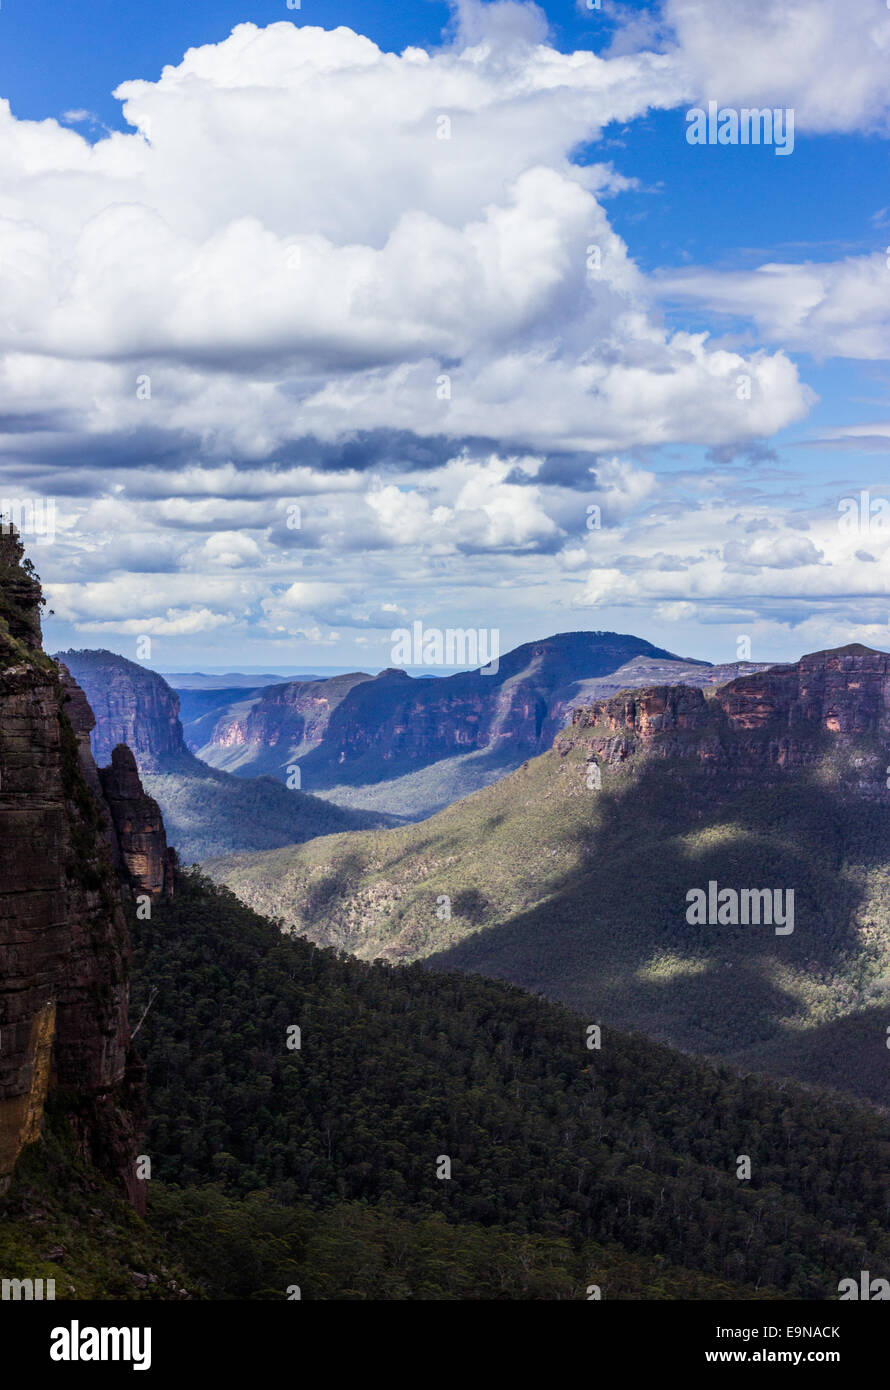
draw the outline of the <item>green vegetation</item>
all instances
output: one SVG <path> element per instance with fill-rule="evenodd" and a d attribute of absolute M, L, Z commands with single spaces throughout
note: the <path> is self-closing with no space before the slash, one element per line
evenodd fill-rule
<path fill-rule="evenodd" d="M 176 846 L 185 864 L 228 852 L 236 845 L 258 850 L 280 845 L 284 839 L 297 844 L 319 834 L 327 835 L 365 826 L 376 827 L 392 823 L 392 818 L 373 813 L 344 809 L 318 797 L 287 788 L 272 777 L 241 778 L 210 768 L 188 754 L 182 761 L 182 768 L 141 774 L 142 785 L 161 807 L 169 843 Z"/>
<path fill-rule="evenodd" d="M 42 1139 L 25 1150 L 19 1159 L 11 1187 L 0 1201 L 0 1274 L 4 1279 L 54 1279 L 56 1299 L 164 1299 L 201 1296 L 200 1284 L 182 1273 L 165 1239 L 140 1220 L 115 1187 L 98 1176 L 79 1156 L 64 1106 L 58 1101 L 46 1114 Z"/>
<path fill-rule="evenodd" d="M 699 1063 L 646 1040 L 606 1030 L 599 1051 L 586 1048 L 586 1022 L 559 1005 L 483 978 L 356 961 L 281 934 L 227 893 L 190 874 L 175 901 L 155 906 L 151 922 L 135 922 L 135 1012 L 158 989 L 138 1039 L 148 1070 L 153 1165 L 152 1217 L 214 1296 L 279 1296 L 291 1282 L 320 1297 L 422 1297 L 492 1297 L 491 1268 L 503 1258 L 509 1297 L 575 1296 L 588 1282 L 602 1284 L 604 1296 L 716 1297 L 730 1289 L 827 1299 L 850 1270 L 890 1266 L 884 1181 L 890 1159 L 890 1126 L 870 1109 Z M 751 1155 L 751 1181 L 735 1176 L 739 1154 Z M 451 1180 L 436 1178 L 441 1154 L 452 1159 Z M 291 1026 L 301 1028 L 301 1049 L 286 1046 Z"/>
<path fill-rule="evenodd" d="M 890 1014 L 890 872 L 887 866 L 888 804 L 882 800 L 887 753 L 864 742 L 842 758 L 828 742 L 816 767 L 747 780 L 718 777 L 695 757 L 633 758 L 616 770 L 604 770 L 602 790 L 587 789 L 587 752 L 565 737 L 552 751 L 420 825 L 319 839 L 300 847 L 210 861 L 203 867 L 251 906 L 320 944 L 346 950 L 364 959 L 425 960 L 439 968 L 467 970 L 510 981 L 565 1003 L 591 1019 L 639 1030 L 673 1046 L 749 1068 L 841 1089 L 884 1104 L 890 1100 L 886 1040 Z M 686 893 L 713 880 L 722 886 L 794 888 L 795 931 L 779 938 L 766 926 L 691 926 L 686 921 Z"/>
<path fill-rule="evenodd" d="M 0 514 L 0 669 L 12 661 L 31 661 L 47 670 L 52 664 L 40 649 L 40 611 L 45 602 L 33 563 L 25 555 L 24 547 L 18 534 Z"/>
<path fill-rule="evenodd" d="M 590 1243 L 576 1250 L 566 1239 L 514 1233 L 499 1227 L 449 1223 L 441 1214 L 407 1219 L 391 1206 L 341 1201 L 325 1208 L 284 1207 L 260 1192 L 238 1201 L 214 1186 L 179 1190 L 158 1185 L 152 1200 L 152 1220 L 200 1276 L 209 1297 L 283 1299 L 296 1284 L 303 1299 L 398 1301 L 411 1300 L 583 1300 L 594 1283 L 612 1299 L 736 1299 L 768 1296 L 656 1260 L 630 1256 L 618 1246 L 603 1247 Z"/>
<path fill-rule="evenodd" d="M 134 1014 L 158 990 L 137 1039 L 148 1068 L 152 1166 L 147 1225 L 80 1159 L 62 1096 L 52 1106 L 43 1139 L 22 1154 L 10 1191 L 0 1202 L 0 1273 L 7 1278 L 53 1278 L 57 1297 L 285 1299 L 298 1287 L 304 1300 L 579 1300 L 596 1284 L 606 1299 L 833 1298 L 842 1276 L 890 1265 L 885 1177 L 890 1159 L 890 1123 L 876 1111 L 691 1060 L 646 1040 L 606 1030 L 599 1049 L 588 1049 L 586 1023 L 564 1008 L 492 980 L 359 962 L 289 937 L 196 874 L 188 874 L 175 901 L 154 905 L 151 922 L 136 922 Z M 738 1154 L 751 1158 L 751 1180 L 736 1177 Z M 444 1153 L 453 1161 L 450 1181 L 435 1176 Z M 288 1028 L 301 1027 L 300 1049 L 287 1048 Z"/>

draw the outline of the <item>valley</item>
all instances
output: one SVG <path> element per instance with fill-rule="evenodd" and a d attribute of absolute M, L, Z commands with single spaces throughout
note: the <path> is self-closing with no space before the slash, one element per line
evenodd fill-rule
<path fill-rule="evenodd" d="M 855 647 L 813 656 L 704 691 L 685 686 L 642 689 L 579 707 L 549 752 L 417 826 L 315 840 L 297 848 L 209 860 L 204 868 L 249 904 L 309 938 L 360 956 L 475 971 L 542 992 L 596 1019 L 632 1028 L 681 1048 L 778 1075 L 841 1088 L 884 1104 L 889 1098 L 884 1042 L 890 1018 L 890 939 L 882 926 L 889 914 L 887 765 L 890 744 L 888 656 Z M 795 931 L 785 935 L 688 920 L 688 893 L 707 881 L 794 893 Z"/>
<path fill-rule="evenodd" d="M 724 1365 L 830 1365 L 852 1382 L 880 1364 L 882 1322 L 849 1305 L 890 1299 L 890 283 L 889 0 L 562 0 L 405 0 L 402 4 L 87 3 L 3 5 L 0 17 L 0 1295 L 8 1373 L 130 1371 L 244 1381 L 367 1349 L 377 1304 L 556 1304 L 551 1348 L 583 1335 L 595 1372 L 689 1380 Z M 548 1336 L 546 1312 L 494 1332 L 499 1369 Z M 434 1323 L 431 1342 L 464 1363 L 464 1343 Z M 424 1316 L 398 1314 L 398 1350 Z"/>
<path fill-rule="evenodd" d="M 110 760 L 113 749 L 122 742 L 132 749 L 145 786 L 162 808 L 165 822 L 185 863 L 240 849 L 259 850 L 297 842 L 316 834 L 395 823 L 391 816 L 340 807 L 300 791 L 293 791 L 267 776 L 236 778 L 201 761 L 186 745 L 181 719 L 179 696 L 160 675 L 108 651 L 68 651 L 57 656 L 81 686 L 97 715 L 92 737 L 93 754 L 99 762 Z"/>
<path fill-rule="evenodd" d="M 0 1069 L 0 1260 L 8 1277 L 49 1279 L 66 1296 L 126 1299 L 280 1299 L 293 1286 L 306 1298 L 573 1300 L 729 1300 L 834 1299 L 851 1269 L 881 1267 L 889 1257 L 883 1177 L 890 1154 L 883 1047 L 887 1023 L 885 702 L 890 658 L 857 646 L 702 686 L 643 686 L 579 705 L 548 751 L 421 823 L 349 832 L 208 862 L 215 879 L 182 867 L 152 788 L 169 776 L 207 776 L 183 742 L 176 696 L 161 678 L 107 653 L 69 653 L 59 666 L 40 650 L 40 587 L 16 540 L 0 541 L 0 827 L 0 1026 L 21 1044 Z M 757 939 L 729 918 L 703 922 L 686 912 L 690 876 L 711 884 L 763 881 L 796 892 L 794 932 Z M 17 853 L 25 783 L 43 789 L 44 865 Z M 105 1002 L 98 1017 L 83 1005 L 94 986 Z M 21 929 L 43 956 L 22 955 Z"/>

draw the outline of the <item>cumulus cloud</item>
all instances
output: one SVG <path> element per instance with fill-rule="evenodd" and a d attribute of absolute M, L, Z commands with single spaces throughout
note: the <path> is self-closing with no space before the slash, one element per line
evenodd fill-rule
<path fill-rule="evenodd" d="M 877 598 L 885 556 L 879 537 L 850 550 L 792 514 L 763 528 L 757 514 L 684 499 L 657 475 L 654 450 L 700 444 L 714 461 L 763 462 L 771 436 L 806 415 L 814 400 L 789 351 L 876 359 L 887 354 L 888 283 L 884 255 L 727 273 L 691 269 L 655 280 L 642 271 L 609 216 L 609 197 L 632 182 L 605 163 L 577 162 L 609 128 L 712 97 L 725 104 L 795 105 L 800 129 L 885 131 L 888 12 L 882 0 L 740 0 L 730 7 L 678 0 L 622 23 L 608 51 L 559 52 L 536 5 L 459 0 L 443 46 L 389 53 L 348 28 L 240 24 L 225 41 L 190 50 L 153 81 L 127 80 L 117 90 L 130 129 L 90 141 L 71 127 L 91 121 L 88 110 L 70 110 L 60 121 L 22 122 L 0 101 L 0 495 L 58 494 L 60 536 L 41 563 L 58 616 L 82 630 L 171 637 L 256 630 L 326 643 L 334 630 L 387 631 L 448 577 L 450 603 L 479 592 L 537 594 L 543 606 L 637 605 L 669 622 L 711 613 L 737 596 L 767 608 L 780 580 L 792 603 L 839 599 L 843 585 Z M 731 347 L 663 322 L 663 300 L 753 321 L 757 345 Z"/>
<path fill-rule="evenodd" d="M 260 563 L 262 559 L 262 552 L 258 544 L 251 536 L 235 531 L 212 533 L 193 554 L 191 558 L 192 562 L 201 566 L 207 564 L 224 568 L 235 568 Z"/>
<path fill-rule="evenodd" d="M 777 106 L 794 108 L 797 125 L 814 132 L 887 131 L 890 101 L 886 77 L 890 46 L 890 12 L 884 0 L 846 0 L 842 6 L 834 0 L 733 0 L 732 4 L 716 4 L 711 0 L 664 0 L 663 17 L 673 31 L 676 59 L 687 75 L 693 96 L 700 101 L 713 99 L 726 106 Z"/>
<path fill-rule="evenodd" d="M 761 620 L 803 621 L 816 605 L 826 618 L 841 621 L 855 595 L 856 626 L 869 618 L 887 624 L 888 584 L 886 576 L 890 558 L 890 503 L 866 492 L 870 505 L 862 505 L 856 492 L 845 498 L 828 496 L 805 512 L 757 490 L 738 488 L 738 497 L 715 497 L 717 477 L 712 477 L 710 487 L 690 487 L 690 479 L 670 485 L 663 483 L 653 505 L 620 526 L 595 533 L 584 547 L 590 567 L 583 588 L 573 596 L 573 606 L 584 609 L 608 606 L 657 611 L 665 620 L 732 621 L 740 614 Z M 566 567 L 575 572 L 582 567 L 577 546 L 565 555 Z"/>
<path fill-rule="evenodd" d="M 761 338 L 820 357 L 841 356 L 856 359 L 882 359 L 890 356 L 890 250 L 865 256 L 849 257 L 837 262 L 768 263 L 747 271 L 724 271 L 699 268 L 662 274 L 658 280 L 661 295 L 677 302 L 695 302 L 707 306 L 711 312 L 754 320 Z"/>
<path fill-rule="evenodd" d="M 809 537 L 796 533 L 781 535 L 774 534 L 774 528 L 770 527 L 764 535 L 746 536 L 744 540 L 728 542 L 723 549 L 723 558 L 728 566 L 745 568 L 751 570 L 760 568 L 773 569 L 790 569 L 802 566 L 819 564 L 824 555 Z"/>
<path fill-rule="evenodd" d="M 686 77 L 670 57 L 646 52 L 604 59 L 591 52 L 562 53 L 547 44 L 541 15 L 533 6 L 460 4 L 455 42 L 432 55 L 418 48 L 391 55 L 349 29 L 239 25 L 225 41 L 190 51 L 155 82 L 125 81 L 117 90 L 133 134 L 116 133 L 93 145 L 55 122 L 19 122 L 0 104 L 0 291 L 8 312 L 0 328 L 0 406 L 49 410 L 74 433 L 98 437 L 152 429 L 167 434 L 171 447 L 261 462 L 309 435 L 327 442 L 350 430 L 397 430 L 454 439 L 481 434 L 538 447 L 611 448 L 685 438 L 710 443 L 767 433 L 804 414 L 808 398 L 791 363 L 779 353 L 752 358 L 710 350 L 706 337 L 667 333 L 651 313 L 649 288 L 605 214 L 601 191 L 613 177 L 605 167 L 571 163 L 571 151 L 615 120 L 625 121 L 682 99 Z M 759 389 L 743 411 L 732 388 L 741 371 L 756 377 Z"/>
<path fill-rule="evenodd" d="M 404 612 L 398 604 L 370 602 L 357 586 L 319 581 L 295 581 L 286 588 L 264 598 L 261 605 L 262 621 L 272 632 L 307 636 L 310 632 L 319 633 L 323 630 L 320 624 L 350 628 L 389 629 Z"/>
<path fill-rule="evenodd" d="M 164 615 L 155 615 L 137 618 L 100 621 L 95 620 L 83 621 L 78 625 L 81 631 L 89 633 L 111 632 L 116 634 L 138 636 L 192 637 L 198 634 L 216 630 L 233 622 L 233 616 L 215 612 L 205 607 L 187 609 L 168 609 Z"/>

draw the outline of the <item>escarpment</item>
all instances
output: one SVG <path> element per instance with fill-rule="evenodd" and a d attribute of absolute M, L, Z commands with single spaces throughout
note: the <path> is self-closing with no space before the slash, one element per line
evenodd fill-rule
<path fill-rule="evenodd" d="M 166 832 L 160 807 L 143 789 L 134 754 L 128 746 L 120 744 L 113 748 L 109 766 L 97 770 L 91 749 L 96 720 L 84 693 L 63 664 L 59 666 L 66 696 L 66 711 L 78 742 L 78 756 L 83 774 L 96 800 L 107 812 L 104 830 L 105 840 L 124 890 L 172 896 L 177 861 L 175 851 L 167 846 Z"/>
<path fill-rule="evenodd" d="M 831 756 L 845 757 L 852 768 L 859 769 L 860 790 L 884 791 L 884 758 L 890 746 L 890 654 L 855 645 L 811 654 L 793 664 L 778 666 L 735 679 L 711 692 L 680 685 L 636 689 L 574 711 L 572 723 L 555 745 L 564 753 L 580 745 L 595 759 L 607 765 L 619 764 L 638 752 L 665 759 L 689 759 L 739 780 L 818 763 Z"/>
<path fill-rule="evenodd" d="M 190 760 L 179 716 L 179 698 L 160 675 L 108 651 L 69 651 L 56 654 L 56 659 L 65 665 L 83 691 L 93 716 L 90 735 L 94 758 L 102 766 L 110 762 L 116 747 L 123 744 L 132 750 L 137 765 L 143 772 L 156 771 L 180 759 Z"/>
<path fill-rule="evenodd" d="M 337 707 L 355 686 L 374 678 L 363 673 L 352 673 L 321 681 L 294 681 L 272 686 L 264 690 L 257 699 L 247 702 L 248 706 L 244 713 L 225 715 L 218 720 L 211 734 L 211 743 L 221 748 L 296 748 L 307 750 L 316 747 L 324 737 L 332 716 Z"/>
<path fill-rule="evenodd" d="M 568 712 L 578 684 L 610 674 L 636 658 L 676 662 L 671 653 L 627 634 L 561 633 L 520 647 L 480 669 L 445 675 L 432 666 L 428 678 L 414 678 L 395 666 L 372 677 L 358 672 L 324 681 L 286 683 L 265 688 L 257 697 L 218 721 L 199 756 L 215 766 L 284 776 L 288 761 L 297 759 L 311 787 L 384 782 L 461 755 L 486 753 L 495 765 L 506 768 L 547 749 Z"/>
<path fill-rule="evenodd" d="M 105 1174 L 122 1180 L 137 1210 L 144 1206 L 144 1184 L 135 1178 L 141 1107 L 141 1070 L 131 1051 L 128 1012 L 129 944 L 121 891 L 153 895 L 172 891 L 173 863 L 156 805 L 142 793 L 129 750 L 116 750 L 110 768 L 100 774 L 89 748 L 92 711 L 69 675 L 42 652 L 40 638 L 40 589 L 15 535 L 0 533 L 0 1190 L 7 1184 L 20 1151 L 39 1136 L 47 1100 L 54 1095 L 63 1104 L 84 1157 Z"/>

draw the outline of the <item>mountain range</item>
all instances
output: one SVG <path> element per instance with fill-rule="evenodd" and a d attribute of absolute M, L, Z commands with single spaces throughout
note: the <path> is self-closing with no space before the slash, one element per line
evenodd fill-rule
<path fill-rule="evenodd" d="M 547 748 L 575 706 L 599 695 L 634 685 L 683 680 L 704 686 L 757 667 L 748 662 L 721 667 L 683 660 L 634 636 L 605 632 L 561 633 L 518 647 L 500 659 L 496 671 L 466 671 L 449 676 L 412 678 L 401 670 L 387 669 L 375 677 L 357 671 L 321 681 L 301 681 L 270 685 L 249 695 L 239 691 L 224 712 L 196 720 L 190 731 L 190 745 L 207 764 L 241 775 L 267 774 L 284 780 L 295 765 L 300 769 L 302 786 L 342 805 L 385 811 L 407 819 L 420 819 L 504 775 Z"/>
<path fill-rule="evenodd" d="M 145 786 L 161 807 L 170 835 L 186 863 L 241 849 L 261 849 L 299 842 L 312 835 L 393 823 L 392 818 L 341 807 L 267 777 L 236 778 L 205 764 L 190 751 L 184 740 L 179 696 L 159 674 L 106 650 L 60 652 L 57 657 L 84 691 L 95 716 L 91 747 L 98 763 L 109 761 L 117 744 L 126 744 L 132 751 Z"/>
<path fill-rule="evenodd" d="M 548 752 L 419 825 L 315 840 L 299 847 L 209 861 L 205 869 L 251 906 L 317 942 L 370 959 L 413 961 L 497 976 L 566 1003 L 591 1020 L 635 1029 L 684 1049 L 781 1076 L 834 1086 L 885 1104 L 889 1099 L 886 1040 L 890 1016 L 890 791 L 890 656 L 854 645 L 701 689 L 686 685 L 644 687 L 579 706 Z M 793 930 L 781 935 L 768 924 L 690 921 L 688 894 L 723 890 L 792 893 Z"/>
<path fill-rule="evenodd" d="M 474 671 L 443 678 L 412 678 L 402 671 L 386 669 L 375 678 L 362 672 L 264 685 L 252 690 L 236 685 L 209 689 L 194 683 L 175 691 L 160 674 L 105 650 L 66 651 L 56 654 L 83 687 L 96 714 L 92 748 L 98 760 L 107 759 L 118 742 L 131 746 L 148 789 L 157 799 L 182 855 L 189 862 L 237 851 L 271 849 L 321 835 L 417 820 L 498 779 L 550 744 L 577 704 L 617 690 L 662 681 L 681 681 L 708 689 L 741 672 L 765 669 L 748 661 L 720 666 L 677 658 L 632 635 L 594 632 L 559 634 L 508 653 L 493 676 Z"/>
<path fill-rule="evenodd" d="M 526 991 L 467 971 L 364 961 L 289 935 L 196 871 L 183 871 L 168 847 L 161 813 L 141 786 L 135 751 L 118 744 L 98 766 L 90 745 L 106 738 L 73 676 L 40 649 L 40 588 L 17 543 L 0 534 L 0 1265 L 8 1279 L 52 1278 L 60 1298 L 255 1299 L 372 1299 L 604 1299 L 831 1299 L 855 1271 L 888 1268 L 885 1179 L 890 1142 L 886 1113 L 872 1106 L 694 1058 Z M 760 863 L 770 882 L 787 883 L 782 845 L 781 779 L 828 768 L 828 810 L 843 788 L 848 824 L 871 830 L 858 808 L 885 812 L 875 756 L 885 729 L 886 657 L 855 648 L 707 691 L 672 687 L 625 694 L 579 709 L 550 752 L 424 824 L 365 835 L 377 854 L 400 844 L 426 895 L 465 856 L 453 890 L 454 929 L 466 945 L 489 936 L 481 921 L 464 933 L 461 921 L 486 908 L 472 892 L 483 844 L 504 888 L 551 860 L 549 953 L 555 959 L 581 898 L 560 898 L 555 819 L 567 857 L 580 845 L 592 860 L 613 849 L 613 894 L 596 933 L 582 921 L 583 944 L 603 951 L 644 924 L 609 912 L 636 884 L 620 861 L 621 840 L 657 824 L 664 785 L 673 793 L 678 836 L 695 826 L 723 773 L 732 796 L 744 796 L 768 766 L 777 780 L 764 782 L 772 849 Z M 511 807 L 524 834 L 530 807 L 550 807 L 550 843 L 518 842 L 502 865 Z M 658 877 L 674 850 L 637 839 L 633 864 L 655 904 Z M 153 750 L 134 729 L 143 759 L 170 757 L 177 730 L 160 695 L 152 708 L 165 744 Z M 321 883 L 313 901 L 320 914 L 335 907 L 344 879 Z M 826 851 L 813 883 L 816 904 L 838 866 Z M 324 853 L 360 842 L 344 834 L 291 853 Z M 363 902 L 381 939 L 389 933 L 371 892 Z M 836 962 L 851 945 L 848 922 L 837 922 Z M 682 883 L 713 871 L 706 847 Z M 394 958 L 410 954 L 411 942 L 395 940 Z M 755 1023 L 762 999 L 743 1001 Z M 427 868 L 414 855 L 426 835 Z M 811 927 L 809 900 L 797 920 Z"/>

